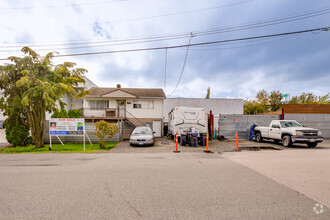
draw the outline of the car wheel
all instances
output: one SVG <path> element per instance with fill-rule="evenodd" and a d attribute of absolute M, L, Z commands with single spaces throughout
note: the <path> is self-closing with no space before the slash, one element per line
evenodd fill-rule
<path fill-rule="evenodd" d="M 284 147 L 288 147 L 292 145 L 291 136 L 289 135 L 285 135 L 284 137 L 283 135 L 282 142 L 282 143 Z"/>
<path fill-rule="evenodd" d="M 255 139 L 257 142 L 262 142 L 262 137 L 260 132 L 258 132 L 257 134 L 256 132 Z"/>
<path fill-rule="evenodd" d="M 130 146 L 134 146 L 134 144 L 130 143 Z"/>
<path fill-rule="evenodd" d="M 317 145 L 317 143 L 313 142 L 315 143 L 307 143 L 308 147 L 316 147 Z"/>

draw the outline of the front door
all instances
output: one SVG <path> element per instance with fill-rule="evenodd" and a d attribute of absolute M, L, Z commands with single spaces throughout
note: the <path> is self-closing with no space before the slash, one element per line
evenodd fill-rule
<path fill-rule="evenodd" d="M 117 104 L 118 108 L 117 106 L 118 117 L 122 118 L 126 118 L 126 101 L 124 100 L 117 100 Z"/>
<path fill-rule="evenodd" d="M 153 131 L 155 132 L 154 135 L 156 137 L 161 137 L 161 121 L 153 121 Z"/>

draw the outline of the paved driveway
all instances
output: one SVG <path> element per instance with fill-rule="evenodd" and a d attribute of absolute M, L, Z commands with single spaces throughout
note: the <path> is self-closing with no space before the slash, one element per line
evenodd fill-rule
<path fill-rule="evenodd" d="M 164 138 L 157 138 L 154 147 L 132 147 L 129 145 L 129 141 L 124 141 L 118 144 L 115 148 L 110 151 L 112 153 L 158 153 L 167 152 L 169 153 L 175 151 L 175 142 Z M 239 146 L 241 150 L 256 150 L 261 149 L 268 150 L 277 150 L 275 149 L 284 150 L 295 150 L 299 149 L 304 150 L 315 150 L 310 148 L 309 148 L 304 144 L 296 144 L 291 147 L 284 147 L 280 144 L 281 143 L 277 144 L 272 141 L 267 141 L 260 143 L 253 141 L 243 140 L 239 140 Z M 215 140 L 209 142 L 209 150 L 210 150 L 216 153 L 221 153 L 231 151 L 236 151 L 236 143 L 234 140 L 230 140 L 222 141 Z M 195 147 L 188 147 L 190 146 L 183 147 L 179 145 L 179 150 L 182 152 L 200 152 L 202 153 L 206 148 L 201 146 Z M 314 149 L 330 149 L 330 139 L 326 139 Z"/>

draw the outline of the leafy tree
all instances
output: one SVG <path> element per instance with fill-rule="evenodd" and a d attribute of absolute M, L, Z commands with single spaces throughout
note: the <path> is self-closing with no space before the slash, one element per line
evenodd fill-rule
<path fill-rule="evenodd" d="M 26 116 L 31 129 L 32 138 L 36 148 L 44 147 L 44 137 L 46 125 L 46 112 L 50 112 L 55 111 L 58 102 L 62 108 L 65 104 L 61 99 L 65 93 L 72 97 L 77 98 L 83 97 L 86 93 L 84 90 L 76 93 L 72 86 L 77 86 L 79 82 L 85 83 L 83 76 L 86 70 L 81 68 L 74 68 L 75 64 L 76 63 L 68 62 L 54 66 L 51 60 L 54 55 L 52 52 L 47 54 L 45 57 L 41 57 L 34 51 L 28 47 L 23 47 L 22 51 L 26 56 L 22 58 L 13 56 L 8 58 L 12 63 L 0 67 L 1 72 L 0 89 L 4 89 L 6 99 L 2 100 L 1 108 L 6 111 L 11 105 L 10 99 L 8 102 L 8 98 L 16 96 L 20 99 L 23 107 L 23 112 Z"/>
<path fill-rule="evenodd" d="M 330 93 L 327 94 L 323 96 L 317 96 L 312 93 L 302 93 L 301 95 L 295 96 L 294 96 L 290 99 L 289 104 L 330 104 Z"/>
<path fill-rule="evenodd" d="M 94 134 L 101 139 L 99 143 L 100 145 L 100 148 L 105 148 L 107 140 L 113 138 L 114 135 L 118 133 L 118 126 L 115 124 L 111 124 L 103 120 L 99 121 L 98 121 L 95 126 L 96 127 L 95 132 Z"/>
<path fill-rule="evenodd" d="M 244 100 L 243 108 L 244 110 L 244 114 L 255 114 L 267 112 L 267 109 L 263 105 L 259 103 L 255 100 Z"/>
<path fill-rule="evenodd" d="M 210 97 L 210 87 L 208 87 L 207 90 L 206 99 L 209 99 Z"/>
<path fill-rule="evenodd" d="M 269 96 L 269 101 L 268 101 L 269 103 L 270 111 L 276 111 L 280 109 L 283 105 L 281 99 L 282 101 L 282 96 L 281 98 L 282 93 L 278 90 L 275 90 L 271 92 Z"/>
<path fill-rule="evenodd" d="M 289 102 L 289 104 L 316 104 L 320 103 L 318 101 L 318 97 L 312 93 L 302 93 L 301 95 L 297 96 L 293 96 Z"/>
<path fill-rule="evenodd" d="M 323 96 L 320 96 L 319 99 L 319 104 L 330 104 L 330 93 L 327 94 Z"/>
<path fill-rule="evenodd" d="M 257 102 L 264 106 L 267 106 L 269 103 L 269 95 L 267 91 L 263 89 L 263 90 L 258 91 L 257 95 L 256 96 Z"/>

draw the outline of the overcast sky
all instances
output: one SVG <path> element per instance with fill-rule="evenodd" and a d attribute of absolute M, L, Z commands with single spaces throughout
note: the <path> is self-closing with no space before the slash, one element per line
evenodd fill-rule
<path fill-rule="evenodd" d="M 14 55 L 21 56 L 20 47 L 29 46 L 43 56 L 50 51 L 56 51 L 63 55 L 70 54 L 163 47 L 192 44 L 297 31 L 330 26 L 330 0 L 324 0 L 165 0 L 60 0 L 56 1 L 46 0 L 0 0 L 0 59 Z M 55 63 L 71 61 L 88 70 L 87 76 L 100 87 L 113 87 L 120 83 L 122 87 L 147 88 L 163 88 L 168 97 L 205 97 L 207 88 L 211 86 L 211 98 L 254 98 L 258 90 L 265 89 L 269 91 L 279 90 L 292 96 L 305 92 L 312 92 L 319 96 L 330 92 L 330 30 L 277 37 L 190 47 L 187 54 L 187 48 L 167 49 L 131 52 L 53 58 Z M 184 66 L 184 70 L 178 88 L 174 91 L 182 71 Z M 0 60 L 1 65 L 9 62 Z M 187 57 L 185 65 L 184 64 L 186 53 Z M 261 27 L 254 27 L 257 23 Z"/>

